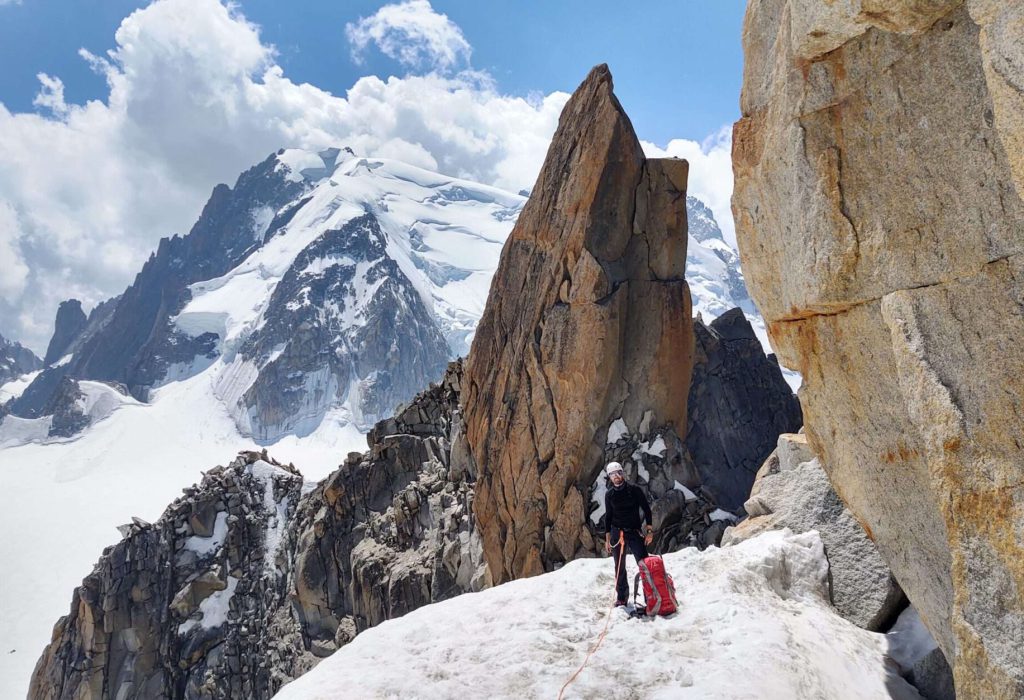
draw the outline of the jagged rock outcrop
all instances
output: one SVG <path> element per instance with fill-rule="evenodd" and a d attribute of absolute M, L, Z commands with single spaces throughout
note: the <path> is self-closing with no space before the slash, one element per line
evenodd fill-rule
<path fill-rule="evenodd" d="M 807 444 L 803 434 L 783 434 L 778 437 L 778 446 L 761 468 L 744 508 L 749 517 L 725 533 L 722 542 L 727 545 L 748 539 L 767 530 L 787 528 L 795 532 L 819 531 L 829 562 L 831 600 L 841 615 L 861 627 L 874 631 L 882 630 L 892 623 L 905 601 L 903 593 L 877 549 L 853 515 L 843 504 L 831 486 L 820 463 Z"/>
<path fill-rule="evenodd" d="M 479 538 L 471 517 L 473 475 L 455 468 L 451 461 L 452 444 L 460 442 L 458 404 L 462 369 L 460 363 L 452 363 L 441 383 L 420 394 L 393 418 L 380 422 L 370 434 L 371 450 L 363 455 L 352 453 L 343 465 L 304 500 L 299 517 L 293 605 L 309 645 L 325 655 L 366 628 L 424 605 L 489 585 Z"/>
<path fill-rule="evenodd" d="M 653 412 L 648 412 L 634 431 L 620 418 L 610 427 L 602 462 L 617 461 L 622 465 L 629 481 L 642 489 L 651 504 L 654 539 L 650 548 L 654 552 L 664 553 L 690 546 L 703 550 L 709 546 L 718 545 L 726 528 L 737 519 L 735 514 L 720 509 L 707 489 L 701 484 L 699 472 L 692 462 L 684 444 L 671 426 L 650 426 Z M 604 519 L 604 499 L 610 484 L 602 471 L 594 481 L 588 512 L 590 521 L 597 533 L 607 532 L 607 525 Z M 549 559 L 557 560 L 559 548 L 565 549 L 564 543 L 547 536 L 544 553 Z"/>
<path fill-rule="evenodd" d="M 480 474 L 475 509 L 491 573 L 497 582 L 537 573 L 594 548 L 584 509 L 601 459 L 608 427 L 619 416 L 634 428 L 648 409 L 654 413 L 651 424 L 685 429 L 687 395 L 692 367 L 693 338 L 690 294 L 685 279 L 687 162 L 680 160 L 646 160 L 631 125 L 613 93 L 611 75 L 603 64 L 592 70 L 565 107 L 537 183 L 504 248 L 467 363 L 464 401 L 467 441 Z M 542 556 L 547 537 L 559 541 L 557 560 Z"/>
<path fill-rule="evenodd" d="M 699 318 L 694 321 L 695 345 L 693 374 L 687 404 L 688 418 L 685 442 L 689 457 L 696 469 L 698 482 L 709 493 L 712 500 L 724 509 L 736 512 L 746 500 L 758 470 L 775 447 L 779 434 L 795 432 L 802 426 L 802 416 L 798 400 L 785 380 L 774 355 L 766 355 L 750 324 L 740 308 L 735 308 L 706 324 Z"/>
<path fill-rule="evenodd" d="M 63 376 L 44 411 L 45 415 L 51 415 L 52 419 L 48 433 L 50 437 L 68 437 L 74 435 L 89 424 L 89 419 L 83 410 L 84 396 L 80 389 L 78 382 L 67 377 Z"/>
<path fill-rule="evenodd" d="M 199 487 L 191 487 L 152 525 L 137 519 L 121 528 L 126 539 L 106 550 L 94 570 L 75 591 L 70 613 L 55 626 L 53 639 L 35 668 L 29 695 L 33 698 L 132 698 L 269 697 L 287 680 L 313 664 L 286 613 L 293 544 L 291 524 L 302 494 L 302 477 L 292 469 L 266 460 L 264 455 L 244 453 L 230 465 L 210 470 Z"/>
<path fill-rule="evenodd" d="M 46 367 L 18 397 L 11 402 L 12 413 L 23 418 L 36 418 L 46 415 L 46 411 L 54 405 L 55 395 L 65 377 L 72 377 L 70 362 L 60 362 L 66 355 L 72 355 L 103 331 L 110 320 L 120 297 L 115 297 L 96 305 L 90 313 L 85 326 L 77 332 L 63 351 L 64 355 L 56 359 L 55 364 Z M 115 381 L 114 385 L 123 386 Z"/>
<path fill-rule="evenodd" d="M 45 365 L 50 365 L 61 359 L 67 350 L 87 325 L 88 319 L 82 309 L 80 300 L 70 299 L 60 303 L 57 312 L 54 324 L 54 332 L 48 345 L 44 359 Z"/>
<path fill-rule="evenodd" d="M 804 380 L 801 396 L 808 436 L 840 497 L 865 526 L 954 668 L 958 696 L 969 698 L 1017 698 L 1024 695 L 1024 501 L 1024 325 L 1021 321 L 1024 281 L 1024 67 L 1020 37 L 1024 3 L 971 0 L 826 2 L 822 0 L 755 0 L 749 3 L 744 30 L 745 67 L 741 114 L 733 133 L 734 211 L 745 275 L 783 364 L 799 370 Z"/>
<path fill-rule="evenodd" d="M 30 693 L 32 698 L 266 698 L 366 628 L 426 604 L 489 585 L 479 538 L 470 519 L 473 475 L 450 468 L 451 444 L 460 444 L 458 408 L 462 364 L 452 363 L 442 382 L 421 393 L 395 417 L 381 422 L 370 435 L 371 450 L 364 455 L 353 453 L 338 470 L 318 485 L 305 484 L 295 468 L 274 462 L 266 453 L 243 453 L 228 466 L 211 469 L 198 487 L 191 487 L 152 525 L 139 520 L 122 527 L 123 541 L 105 550 L 95 569 L 75 592 L 69 615 L 61 619 L 34 673 Z"/>

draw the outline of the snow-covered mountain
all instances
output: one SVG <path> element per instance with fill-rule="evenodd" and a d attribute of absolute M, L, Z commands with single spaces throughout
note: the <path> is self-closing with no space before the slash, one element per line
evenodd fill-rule
<path fill-rule="evenodd" d="M 215 398 L 228 408 L 241 434 L 268 445 L 286 436 L 307 436 L 325 423 L 350 425 L 364 431 L 440 374 L 449 358 L 467 353 L 503 243 L 526 199 L 494 188 L 436 174 L 395 161 L 359 158 L 347 150 L 331 149 L 317 153 L 285 149 L 241 175 L 234 189 L 218 186 L 189 237 L 164 239 L 130 288 L 101 315 L 60 338 L 70 357 L 53 364 L 12 403 L 13 413 L 26 419 L 43 417 L 62 376 L 118 383 L 136 398 L 148 402 L 157 388 L 205 372 Z"/>
<path fill-rule="evenodd" d="M 126 293 L 95 308 L 87 320 L 76 301 L 61 304 L 47 356 L 51 365 L 38 377 L 11 387 L 11 413 L 24 419 L 42 419 L 53 412 L 62 377 L 106 382 L 143 401 L 151 401 L 159 387 L 204 373 L 214 399 L 226 407 L 242 436 L 265 445 L 349 427 L 362 432 L 439 375 L 447 361 L 468 351 L 503 244 L 525 201 L 523 196 L 416 168 L 394 160 L 359 158 L 346 148 L 322 151 L 282 150 L 241 175 L 233 189 L 218 185 L 189 236 L 164 239 Z M 764 326 L 746 292 L 736 252 L 724 240 L 710 210 L 694 197 L 687 198 L 690 227 L 687 268 L 695 309 L 707 322 L 735 306 L 742 308 L 766 348 Z M 0 426 L 0 441 L 65 437 L 43 425 Z M 82 417 L 73 424 L 85 426 L 99 418 Z"/>
<path fill-rule="evenodd" d="M 363 159 L 335 149 L 316 155 L 299 150 L 278 153 L 275 172 L 305 185 L 299 195 L 277 212 L 262 211 L 264 244 L 224 276 L 190 285 L 190 300 L 171 320 L 177 330 L 193 338 L 216 336 L 215 352 L 170 367 L 162 382 L 190 375 L 215 356 L 221 366 L 214 382 L 215 395 L 230 409 L 241 432 L 263 442 L 315 432 L 329 411 L 340 412 L 343 420 L 364 430 L 440 375 L 450 356 L 466 354 L 503 243 L 525 199 L 493 188 L 433 174 L 396 161 Z"/>

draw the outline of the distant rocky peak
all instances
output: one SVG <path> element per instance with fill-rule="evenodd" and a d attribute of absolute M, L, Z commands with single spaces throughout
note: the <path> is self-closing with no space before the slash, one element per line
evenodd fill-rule
<path fill-rule="evenodd" d="M 70 299 L 60 303 L 54 323 L 54 333 L 49 343 L 44 359 L 44 364 L 51 365 L 63 357 L 66 351 L 86 326 L 88 321 L 86 316 L 82 309 L 81 302 L 76 299 Z"/>
<path fill-rule="evenodd" d="M 42 366 L 42 361 L 30 350 L 17 342 L 7 340 L 0 334 L 0 384 L 7 381 L 38 369 Z"/>
<path fill-rule="evenodd" d="M 288 180 L 292 182 L 304 182 L 315 183 L 333 175 L 338 166 L 351 158 L 356 157 L 354 151 L 348 147 L 331 147 L 316 151 L 297 149 L 282 149 L 277 152 L 276 156 L 278 163 L 275 170 L 279 172 L 285 172 Z"/>
<path fill-rule="evenodd" d="M 687 211 L 689 234 L 702 243 L 714 239 L 724 242 L 723 234 L 710 208 L 702 201 L 691 195 L 687 195 Z"/>

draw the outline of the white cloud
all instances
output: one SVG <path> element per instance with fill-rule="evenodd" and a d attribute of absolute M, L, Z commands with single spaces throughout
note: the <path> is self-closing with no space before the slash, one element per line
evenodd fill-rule
<path fill-rule="evenodd" d="M 52 77 L 44 73 L 40 73 L 36 75 L 42 86 L 39 92 L 33 101 L 33 105 L 48 109 L 55 115 L 59 117 L 65 116 L 67 112 L 67 107 L 64 97 L 64 86 L 62 81 L 58 78 Z"/>
<path fill-rule="evenodd" d="M 356 22 L 346 24 L 345 31 L 352 48 L 352 58 L 358 64 L 362 64 L 362 58 L 368 46 L 372 43 L 384 54 L 408 68 L 418 69 L 425 68 L 446 71 L 464 64 L 468 65 L 472 49 L 459 27 L 445 15 L 436 12 L 427 0 L 410 0 L 397 4 L 385 5 L 371 16 L 361 18 Z"/>
<path fill-rule="evenodd" d="M 281 147 L 347 145 L 360 154 L 399 158 L 424 167 L 517 191 L 532 187 L 568 94 L 559 92 L 526 98 L 501 95 L 489 74 L 470 70 L 382 79 L 373 75 L 358 79 L 343 98 L 287 78 L 275 59 L 274 48 L 261 42 L 259 30 L 233 7 L 214 0 L 159 0 L 125 18 L 115 35 L 115 48 L 102 56 L 80 52 L 110 85 L 107 97 L 80 105 L 66 103 L 60 77 L 40 74 L 39 113 L 12 113 L 0 104 L 0 264 L 0 333 L 44 351 L 59 301 L 76 296 L 88 307 L 125 289 L 162 236 L 188 232 L 217 182 L 233 184 L 239 173 Z M 691 162 L 691 193 L 706 200 L 732 239 L 731 217 L 726 218 L 731 187 L 727 135 L 710 142 L 672 141 L 663 149 L 645 143 L 649 153 L 686 156 Z M 455 40 L 451 54 L 468 61 L 469 49 Z"/>
<path fill-rule="evenodd" d="M 649 157 L 680 157 L 689 161 L 688 193 L 703 201 L 712 211 L 726 241 L 736 247 L 735 227 L 730 204 L 733 188 L 733 176 L 731 162 L 731 126 L 723 126 L 719 131 L 700 142 L 683 139 L 673 139 L 663 148 L 649 142 L 641 142 L 645 153 Z"/>
<path fill-rule="evenodd" d="M 21 254 L 18 242 L 22 234 L 17 213 L 9 203 L 0 200 L 0 269 L 3 273 L 0 277 L 0 294 L 6 297 L 20 295 L 24 290 L 29 270 Z"/>
<path fill-rule="evenodd" d="M 434 169 L 515 190 L 531 187 L 568 94 L 556 93 L 535 100 L 501 95 L 488 75 L 472 71 L 381 79 L 371 75 L 357 81 L 343 98 L 288 79 L 275 61 L 274 48 L 261 42 L 258 29 L 233 8 L 212 0 L 160 0 L 126 18 L 115 34 L 115 48 L 103 56 L 80 52 L 109 85 L 107 98 L 82 105 L 66 104 L 60 78 L 42 74 L 37 113 L 12 113 L 0 103 L 0 189 L 5 199 L 0 263 L 9 262 L 1 271 L 0 333 L 20 339 L 39 351 L 45 348 L 58 302 L 72 295 L 81 298 L 87 307 L 124 290 L 162 236 L 189 231 L 216 182 L 233 183 L 239 173 L 280 147 L 350 146 L 359 153 L 400 158 Z"/>

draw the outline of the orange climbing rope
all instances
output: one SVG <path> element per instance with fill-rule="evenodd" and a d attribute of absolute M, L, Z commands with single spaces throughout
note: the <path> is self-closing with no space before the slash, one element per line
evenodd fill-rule
<path fill-rule="evenodd" d="M 608 609 L 604 627 L 597 639 L 596 643 L 587 654 L 583 662 L 567 681 L 563 685 L 560 690 L 558 696 L 558 700 L 562 700 L 566 688 L 575 680 L 585 667 L 589 661 L 592 655 L 596 652 L 603 642 L 607 633 L 614 608 L 617 600 L 613 600 L 612 604 Z M 615 577 L 612 584 L 616 586 L 621 568 L 624 564 L 625 556 L 625 545 L 623 532 L 620 530 L 619 540 L 617 544 L 619 548 L 619 554 Z"/>

